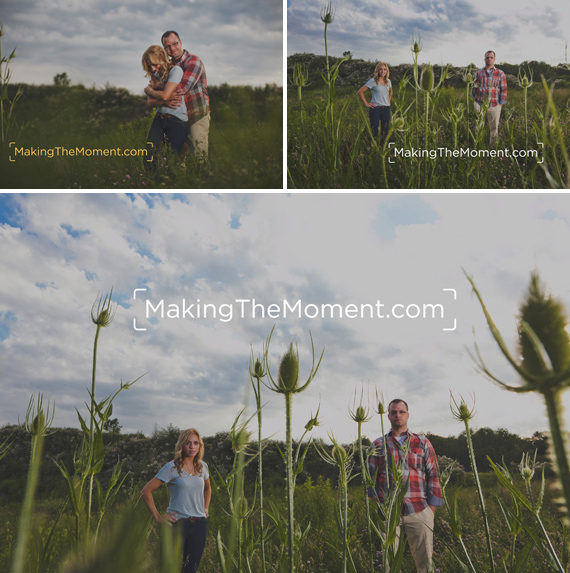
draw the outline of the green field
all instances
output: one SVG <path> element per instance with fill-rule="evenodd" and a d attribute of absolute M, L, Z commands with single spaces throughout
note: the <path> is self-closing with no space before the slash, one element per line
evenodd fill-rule
<path fill-rule="evenodd" d="M 140 488 L 171 457 L 178 432 L 175 427 L 155 431 L 152 437 L 135 434 L 106 433 L 105 437 L 107 460 L 99 478 L 105 488 L 117 457 L 126 460 L 123 469 L 131 472 L 113 508 L 106 514 L 103 538 L 116 536 L 116 527 L 126 512 L 134 527 L 141 530 L 141 538 L 122 540 L 141 556 L 151 572 L 168 571 L 161 563 L 161 533 L 158 526 L 150 523 L 147 509 L 140 499 L 131 514 L 131 500 L 137 501 Z M 52 460 L 70 462 L 82 438 L 79 430 L 60 429 L 47 437 L 38 493 L 32 520 L 32 540 L 27 571 L 62 571 L 63 564 L 73 554 L 75 519 L 66 494 L 66 484 Z M 301 547 L 299 573 L 334 573 L 342 571 L 340 550 L 342 543 L 338 525 L 338 495 L 335 469 L 323 462 L 312 446 L 305 461 L 306 471 L 299 475 L 295 495 L 296 519 L 303 531 L 311 524 L 308 535 Z M 30 442 L 23 430 L 13 426 L 0 429 L 0 443 L 9 435 L 15 437 L 11 450 L 0 462 L 0 573 L 9 573 L 16 539 Z M 457 490 L 464 539 L 478 572 L 488 571 L 484 531 L 475 487 L 471 474 L 458 467 L 446 491 L 451 500 Z M 348 547 L 358 573 L 368 573 L 367 562 L 366 519 L 363 490 L 357 464 L 353 471 L 356 476 L 348 490 Z M 498 563 L 511 552 L 510 538 L 497 499 L 510 506 L 510 496 L 498 483 L 494 473 L 480 473 Z M 206 550 L 200 569 L 201 573 L 221 573 L 216 542 L 218 529 L 226 542 L 230 535 L 229 502 L 221 489 L 214 492 L 208 524 L 209 531 Z M 282 462 L 275 443 L 270 442 L 264 454 L 264 492 L 266 508 L 274 507 L 281 515 L 286 513 L 285 483 Z M 261 572 L 259 536 L 259 493 L 254 486 L 256 469 L 255 461 L 246 467 L 246 497 L 253 512 L 246 520 L 249 531 L 241 548 L 251 562 L 253 573 Z M 436 513 L 434 561 L 438 572 L 458 573 L 462 570 L 452 555 L 459 547 L 451 532 L 449 513 L 443 508 Z M 229 472 L 233 455 L 231 436 L 226 432 L 206 439 L 206 457 L 214 480 L 220 483 L 213 468 L 218 467 L 224 476 Z M 562 555 L 567 544 L 567 531 L 553 502 L 552 478 L 549 478 L 545 505 L 541 515 L 557 551 Z M 474 444 L 489 443 L 489 452 L 510 454 L 509 449 L 521 447 L 526 441 L 504 431 L 494 432 L 487 429 Z M 266 559 L 268 571 L 278 573 L 283 560 L 279 531 L 266 516 Z M 535 546 L 524 571 L 552 571 L 545 556 Z M 462 438 L 432 438 L 441 451 L 460 451 Z M 33 564 L 52 534 L 51 551 L 43 565 Z M 165 512 L 169 495 L 164 486 L 156 495 L 158 510 Z M 414 571 L 413 561 L 407 548 L 402 572 Z M 515 544 L 519 553 L 528 541 L 528 535 L 522 531 Z M 380 562 L 380 540 L 373 541 L 375 568 Z M 134 564 L 132 569 L 116 569 L 128 573 L 146 570 Z M 106 540 L 104 544 L 111 551 L 118 551 L 113 542 Z M 539 481 L 536 477 L 532 493 L 537 499 Z M 523 490 L 522 479 L 517 475 L 514 482 Z M 92 569 L 76 567 L 72 571 L 87 571 Z M 525 521 L 532 522 L 529 514 L 525 514 Z"/>
<path fill-rule="evenodd" d="M 22 85 L 22 95 L 15 105 L 13 117 L 22 128 L 21 133 L 13 129 L 1 152 L 2 188 L 61 188 L 76 189 L 97 188 L 114 189 L 133 188 L 137 189 L 252 188 L 282 188 L 282 109 L 282 88 L 272 85 L 261 87 L 223 85 L 210 87 L 211 119 L 208 161 L 200 166 L 188 155 L 183 166 L 164 153 L 163 163 L 156 172 L 145 167 L 144 156 L 125 156 L 124 150 L 143 150 L 152 117 L 143 97 L 133 95 L 125 89 L 109 86 L 102 88 L 87 88 L 81 85 L 71 86 Z M 8 86 L 8 100 L 3 102 L 5 107 L 14 97 L 18 86 Z M 115 154 L 118 148 L 122 156 Z"/>
<path fill-rule="evenodd" d="M 378 137 L 372 141 L 367 110 L 356 93 L 372 75 L 375 63 L 330 58 L 328 71 L 325 57 L 308 54 L 297 54 L 289 58 L 288 71 L 290 86 L 288 93 L 288 188 L 455 189 L 544 189 L 570 186 L 568 175 L 570 131 L 570 70 L 535 62 L 519 66 L 504 65 L 508 80 L 508 100 L 502 111 L 498 140 L 492 149 L 489 143 L 489 130 L 474 111 L 466 78 L 469 69 L 449 67 L 447 77 L 440 81 L 446 67 L 435 67 L 432 82 L 425 81 L 422 88 L 422 69 L 428 76 L 428 67 L 420 64 L 416 67 L 417 84 L 413 64 L 392 67 L 390 77 L 394 91 L 391 106 L 391 130 L 384 146 Z M 514 69 L 527 76 L 527 88 L 520 87 Z M 544 86 L 540 77 L 543 71 L 549 79 Z"/>

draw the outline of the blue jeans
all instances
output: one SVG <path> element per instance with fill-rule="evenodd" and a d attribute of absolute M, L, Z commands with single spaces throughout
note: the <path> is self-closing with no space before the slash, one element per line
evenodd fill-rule
<path fill-rule="evenodd" d="M 388 133 L 390 120 L 390 106 L 377 106 L 373 108 L 369 108 L 369 116 L 372 133 L 374 138 L 377 137 L 379 129 L 379 123 L 381 126 L 381 137 L 383 142 Z"/>
<path fill-rule="evenodd" d="M 180 154 L 184 143 L 188 134 L 189 125 L 187 121 L 183 121 L 173 116 L 165 116 L 166 114 L 157 113 L 155 116 L 150 128 L 147 140 L 147 147 L 155 161 L 158 156 L 161 145 L 164 140 L 165 135 L 169 143 L 177 154 Z M 152 146 L 148 145 L 151 142 Z"/>
<path fill-rule="evenodd" d="M 183 549 L 183 556 L 182 573 L 196 573 L 205 548 L 207 527 L 207 521 L 205 517 L 197 521 L 181 520 L 178 521 L 182 529 Z"/>

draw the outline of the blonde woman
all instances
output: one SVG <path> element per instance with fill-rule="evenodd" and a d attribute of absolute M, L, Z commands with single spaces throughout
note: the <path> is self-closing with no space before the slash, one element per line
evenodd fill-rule
<path fill-rule="evenodd" d="M 207 464 L 202 461 L 204 453 L 204 444 L 197 429 L 191 428 L 181 432 L 176 445 L 174 460 L 166 464 L 143 488 L 141 495 L 155 521 L 159 523 L 167 523 L 181 528 L 183 539 L 183 560 L 182 573 L 197 573 L 206 542 L 206 520 L 211 497 L 211 487 Z M 155 505 L 153 494 L 163 483 L 167 484 L 170 496 L 170 502 L 165 514 L 160 514 Z"/>
<path fill-rule="evenodd" d="M 187 111 L 184 98 L 176 97 L 176 91 L 183 75 L 183 71 L 181 67 L 172 64 L 163 48 L 157 45 L 152 45 L 144 53 L 142 59 L 142 67 L 151 81 L 144 91 L 147 96 L 147 105 L 152 107 L 157 106 L 156 113 L 147 138 L 152 155 L 156 158 L 165 136 L 174 150 L 179 154 L 187 137 L 189 128 Z M 165 104 L 174 98 L 176 103 L 175 108 Z"/>
<path fill-rule="evenodd" d="M 389 70 L 388 66 L 385 62 L 381 62 L 376 65 L 373 78 L 360 88 L 358 94 L 365 106 L 369 108 L 369 116 L 372 133 L 374 138 L 378 135 L 379 125 L 381 125 L 381 137 L 383 143 L 388 133 L 390 120 L 390 104 L 392 96 L 392 85 L 389 76 Z M 371 101 L 369 104 L 363 94 L 370 89 L 372 93 Z"/>

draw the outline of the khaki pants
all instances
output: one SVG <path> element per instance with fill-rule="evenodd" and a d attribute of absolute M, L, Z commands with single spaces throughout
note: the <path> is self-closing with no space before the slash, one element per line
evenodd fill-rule
<path fill-rule="evenodd" d="M 401 517 L 401 524 L 404 527 L 416 566 L 416 573 L 426 573 L 432 568 L 433 542 L 434 513 L 430 506 L 418 513 Z M 395 549 L 397 549 L 400 535 L 400 526 L 396 531 L 397 536 Z"/>
<path fill-rule="evenodd" d="M 488 108 L 486 116 L 487 122 L 489 126 L 490 132 L 490 144 L 493 145 L 494 141 L 498 136 L 498 128 L 502 106 L 500 104 L 493 107 Z M 482 113 L 483 109 L 482 105 L 474 101 L 474 108 L 477 113 Z"/>
<path fill-rule="evenodd" d="M 210 122 L 210 113 L 208 115 L 202 118 L 194 124 L 190 125 L 188 138 L 190 146 L 190 153 L 197 156 L 199 155 L 206 159 L 208 155 L 208 141 Z"/>

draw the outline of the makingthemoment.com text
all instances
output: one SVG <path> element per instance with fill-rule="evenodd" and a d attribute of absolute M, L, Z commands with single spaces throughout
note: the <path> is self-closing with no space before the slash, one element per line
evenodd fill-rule
<path fill-rule="evenodd" d="M 384 304 L 379 300 L 369 303 L 349 304 L 331 303 L 304 303 L 300 298 L 293 303 L 283 299 L 280 303 L 263 304 L 253 299 L 237 299 L 232 302 L 218 304 L 201 302 L 201 300 L 188 301 L 184 298 L 178 303 L 168 303 L 163 299 L 154 302 L 148 299 L 145 302 L 145 314 L 147 319 L 211 319 L 229 323 L 235 318 L 262 318 L 279 319 L 291 317 L 314 319 L 385 319 L 389 318 L 402 319 L 443 319 L 445 315 L 443 303 L 406 303 Z"/>

